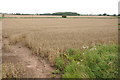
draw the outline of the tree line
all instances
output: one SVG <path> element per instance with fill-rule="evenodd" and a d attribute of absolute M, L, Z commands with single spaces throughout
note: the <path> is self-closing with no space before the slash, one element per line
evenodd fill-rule
<path fill-rule="evenodd" d="M 31 14 L 17 13 L 10 13 L 9 14 L 16 15 L 50 15 L 63 16 L 120 16 L 120 14 L 117 15 L 117 14 L 110 15 L 106 13 L 100 14 L 81 14 L 74 12 L 56 12 L 54 13 L 47 13 L 41 14 L 37 13 L 35 14 Z M 1 13 L 0 14 L 7 14 L 9 13 Z"/>

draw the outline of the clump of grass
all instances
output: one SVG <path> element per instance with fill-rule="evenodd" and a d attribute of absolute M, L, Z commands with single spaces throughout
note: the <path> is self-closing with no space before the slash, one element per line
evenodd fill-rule
<path fill-rule="evenodd" d="M 2 37 L 5 38 L 9 38 L 9 35 L 5 33 L 3 33 Z"/>
<path fill-rule="evenodd" d="M 65 78 L 114 78 L 118 77 L 118 69 L 117 62 L 118 56 L 117 58 L 118 47 L 115 45 L 101 45 L 99 46 L 95 46 L 91 48 L 84 50 L 79 50 L 71 49 L 67 50 L 67 52 L 63 54 L 61 54 L 57 59 L 56 57 L 56 61 L 55 65 L 61 72 L 62 73 L 63 73 L 62 77 Z"/>
<path fill-rule="evenodd" d="M 48 60 L 51 64 L 52 67 L 55 63 L 55 60 L 57 56 L 58 58 L 59 54 L 55 52 L 51 53 L 46 54 L 49 56 L 47 58 Z"/>
<path fill-rule="evenodd" d="M 3 63 L 2 66 L 2 78 L 21 78 L 19 77 L 23 74 L 21 73 L 24 73 L 25 69 L 21 67 L 23 67 L 24 66 L 20 64 L 22 63 L 12 64 L 14 63 Z"/>
<path fill-rule="evenodd" d="M 15 35 L 11 35 L 9 38 L 10 44 L 16 44 L 16 43 L 24 41 L 25 37 L 25 34 L 17 34 Z"/>
<path fill-rule="evenodd" d="M 59 74 L 60 72 L 60 70 L 59 69 L 52 72 L 54 74 Z"/>
<path fill-rule="evenodd" d="M 7 52 L 8 53 L 12 51 L 10 45 L 8 44 L 4 44 L 2 47 L 3 52 Z"/>

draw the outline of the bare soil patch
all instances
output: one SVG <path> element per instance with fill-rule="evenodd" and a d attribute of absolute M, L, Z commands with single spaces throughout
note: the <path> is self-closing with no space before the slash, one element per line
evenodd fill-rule
<path fill-rule="evenodd" d="M 32 55 L 31 51 L 27 48 L 23 46 L 21 44 L 17 44 L 13 45 L 10 45 L 11 50 L 12 51 L 7 53 L 3 52 L 3 61 L 4 65 L 6 63 L 11 63 L 15 64 L 22 63 L 20 64 L 25 66 L 21 68 L 25 70 L 25 72 L 19 76 L 22 78 L 51 78 L 52 76 L 52 71 L 54 71 L 54 68 L 50 66 L 50 64 L 48 62 L 41 58 L 34 55 Z M 4 41 L 3 45 L 9 44 L 8 43 L 8 41 L 4 39 Z"/>

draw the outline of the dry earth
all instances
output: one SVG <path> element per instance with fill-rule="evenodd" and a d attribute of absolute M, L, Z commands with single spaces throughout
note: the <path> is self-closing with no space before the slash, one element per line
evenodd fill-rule
<path fill-rule="evenodd" d="M 3 63 L 12 63 L 16 64 L 20 62 L 22 66 L 23 65 L 24 65 L 23 69 L 26 71 L 21 75 L 19 76 L 22 78 L 48 78 L 52 77 L 52 74 L 51 74 L 54 69 L 54 68 L 51 67 L 48 62 L 41 58 L 36 57 L 38 56 L 33 55 L 31 51 L 27 48 L 21 45 L 22 44 L 17 44 L 15 45 L 11 45 L 10 48 L 11 48 L 11 52 L 5 53 L 7 52 L 2 52 L 4 53 L 3 56 Z M 9 44 L 8 40 L 6 39 L 4 39 L 4 41 L 3 45 Z"/>
<path fill-rule="evenodd" d="M 20 44 L 16 44 L 14 45 L 10 45 L 10 47 L 11 51 L 9 52 L 4 52 L 3 50 L 3 63 L 13 63 L 15 64 L 20 63 L 20 65 L 24 65 L 21 67 L 25 70 L 23 74 L 20 75 L 21 78 L 51 78 L 52 76 L 52 72 L 54 69 L 55 68 L 51 67 L 49 63 L 43 59 L 32 54 L 32 53 L 29 49 L 25 47 Z M 9 42 L 6 38 L 5 40 L 4 38 L 3 45 L 5 45 L 9 44 Z"/>

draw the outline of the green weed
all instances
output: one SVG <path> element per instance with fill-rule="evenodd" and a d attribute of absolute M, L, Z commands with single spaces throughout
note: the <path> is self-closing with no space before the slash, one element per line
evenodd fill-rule
<path fill-rule="evenodd" d="M 119 77 L 116 75 L 118 75 L 117 58 L 118 60 L 117 54 L 118 50 L 118 46 L 116 45 L 98 45 L 100 46 L 95 46 L 89 49 L 84 50 L 84 51 L 82 50 L 68 49 L 66 52 L 56 59 L 56 64 L 55 64 L 59 70 L 63 72 L 64 74 L 61 76 L 64 78 L 114 78 Z"/>

